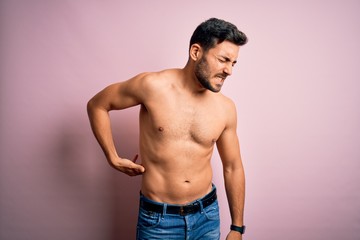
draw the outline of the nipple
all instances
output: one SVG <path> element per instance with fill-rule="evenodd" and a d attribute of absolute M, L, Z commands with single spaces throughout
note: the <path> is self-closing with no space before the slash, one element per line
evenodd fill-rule
<path fill-rule="evenodd" d="M 164 130 L 163 127 L 159 127 L 158 130 L 161 132 Z"/>

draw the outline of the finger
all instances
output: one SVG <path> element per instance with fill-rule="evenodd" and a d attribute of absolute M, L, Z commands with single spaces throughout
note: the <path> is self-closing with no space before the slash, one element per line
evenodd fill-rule
<path fill-rule="evenodd" d="M 145 169 L 142 165 L 136 164 L 136 167 L 135 165 L 134 170 L 140 174 L 141 174 L 146 171 L 145 170 Z"/>
<path fill-rule="evenodd" d="M 138 154 L 136 154 L 132 161 L 135 163 L 138 158 Z"/>
<path fill-rule="evenodd" d="M 145 170 L 140 164 L 139 167 L 134 168 L 128 171 L 127 172 L 128 175 L 131 176 L 135 176 L 142 175 Z"/>

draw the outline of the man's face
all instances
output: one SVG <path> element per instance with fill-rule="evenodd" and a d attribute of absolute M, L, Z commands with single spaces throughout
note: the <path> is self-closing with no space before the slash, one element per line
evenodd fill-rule
<path fill-rule="evenodd" d="M 195 74 L 198 80 L 203 87 L 213 92 L 219 92 L 227 76 L 231 75 L 232 71 L 232 68 L 235 64 L 238 56 L 239 46 L 236 45 L 228 41 L 224 41 L 204 53 L 195 66 Z"/>

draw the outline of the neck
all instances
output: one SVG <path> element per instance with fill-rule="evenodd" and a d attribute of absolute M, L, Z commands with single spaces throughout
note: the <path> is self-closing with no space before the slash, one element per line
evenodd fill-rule
<path fill-rule="evenodd" d="M 190 61 L 188 61 L 184 68 L 182 70 L 182 74 L 181 83 L 184 88 L 185 89 L 190 92 L 196 94 L 201 94 L 207 92 L 207 89 L 202 86 L 195 75 L 194 70 L 194 64 Z"/>

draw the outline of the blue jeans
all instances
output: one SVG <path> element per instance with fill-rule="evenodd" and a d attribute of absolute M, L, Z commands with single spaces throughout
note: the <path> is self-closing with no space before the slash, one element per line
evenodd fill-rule
<path fill-rule="evenodd" d="M 192 203 L 198 203 L 200 206 L 199 211 L 186 214 L 167 213 L 167 209 L 172 206 L 180 206 L 178 205 L 173 205 L 155 202 L 141 195 L 139 200 L 141 204 L 142 201 L 162 206 L 162 212 L 156 212 L 145 210 L 140 203 L 137 229 L 137 240 L 153 240 L 158 239 L 165 240 L 196 240 L 200 239 L 209 240 L 220 240 L 220 222 L 218 202 L 216 199 L 212 204 L 204 208 L 200 198 Z"/>

